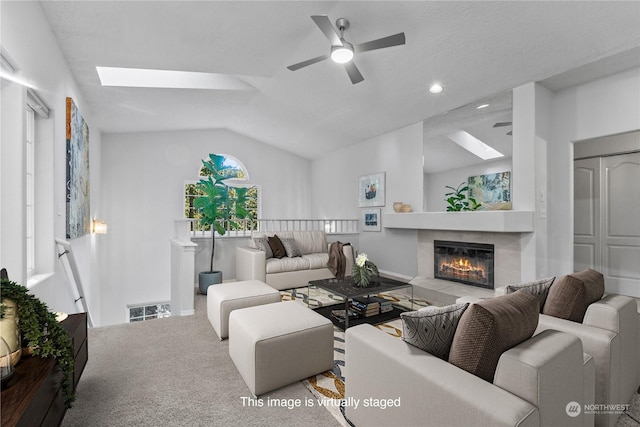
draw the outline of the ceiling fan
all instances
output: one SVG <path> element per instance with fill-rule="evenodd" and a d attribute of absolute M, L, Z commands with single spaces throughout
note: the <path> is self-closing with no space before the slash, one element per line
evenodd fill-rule
<path fill-rule="evenodd" d="M 512 124 L 512 122 L 498 122 L 493 125 L 494 128 L 499 127 L 511 126 Z M 510 131 L 505 134 L 509 135 L 512 135 L 512 131 Z"/>
<path fill-rule="evenodd" d="M 330 58 L 335 62 L 344 64 L 347 73 L 352 83 L 355 84 L 365 80 L 353 60 L 354 55 L 364 52 L 379 49 L 405 44 L 405 34 L 401 33 L 354 45 L 344 39 L 344 31 L 349 28 L 350 24 L 348 20 L 344 18 L 337 19 L 336 24 L 337 29 L 333 27 L 327 15 L 313 15 L 311 18 L 331 43 L 331 48 L 330 53 L 313 58 L 287 67 L 290 71 L 295 71 L 299 69 Z"/>

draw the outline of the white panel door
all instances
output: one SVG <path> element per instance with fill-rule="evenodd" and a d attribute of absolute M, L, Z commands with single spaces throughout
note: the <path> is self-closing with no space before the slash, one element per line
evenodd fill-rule
<path fill-rule="evenodd" d="M 640 297 L 640 152 L 608 157 L 603 157 L 601 161 L 603 179 L 601 187 L 602 196 L 601 201 L 602 252 L 603 270 L 607 292 Z"/>
<path fill-rule="evenodd" d="M 589 268 L 601 271 L 602 267 L 600 228 L 600 157 L 575 161 L 574 166 L 574 272 L 582 271 Z"/>

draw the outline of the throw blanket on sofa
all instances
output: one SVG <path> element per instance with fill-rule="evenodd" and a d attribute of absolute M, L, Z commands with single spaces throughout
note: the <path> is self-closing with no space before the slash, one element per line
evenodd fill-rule
<path fill-rule="evenodd" d="M 334 242 L 330 244 L 329 251 L 329 258 L 327 266 L 332 273 L 336 278 L 343 278 L 345 275 L 345 270 L 346 258 L 343 251 L 343 246 L 350 246 L 350 243 Z"/>

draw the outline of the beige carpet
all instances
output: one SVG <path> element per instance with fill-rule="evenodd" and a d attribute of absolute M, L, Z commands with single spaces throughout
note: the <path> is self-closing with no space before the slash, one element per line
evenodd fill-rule
<path fill-rule="evenodd" d="M 64 427 L 137 426 L 297 426 L 303 425 L 332 427 L 340 425 L 329 412 L 319 406 L 286 408 L 266 405 L 268 399 L 274 402 L 304 401 L 314 397 L 302 383 L 298 382 L 262 396 L 264 407 L 249 406 L 250 393 L 228 355 L 228 341 L 219 341 L 206 316 L 206 296 L 196 295 L 196 314 L 192 316 L 178 317 L 90 329 L 88 334 L 89 360 L 79 383 L 75 405 L 68 410 L 62 423 Z"/>

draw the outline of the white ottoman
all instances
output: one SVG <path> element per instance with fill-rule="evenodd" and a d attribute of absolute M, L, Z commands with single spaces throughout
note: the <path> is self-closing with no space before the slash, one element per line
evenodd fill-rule
<path fill-rule="evenodd" d="M 231 282 L 210 286 L 207 293 L 207 316 L 215 331 L 221 340 L 228 337 L 228 324 L 229 314 L 236 309 L 271 303 L 280 302 L 281 299 L 279 291 L 261 281 L 255 280 Z"/>
<path fill-rule="evenodd" d="M 296 301 L 285 302 L 258 306 L 232 311 L 229 320 L 229 354 L 251 392 L 256 396 L 331 369 L 333 365 L 333 322 Z"/>

